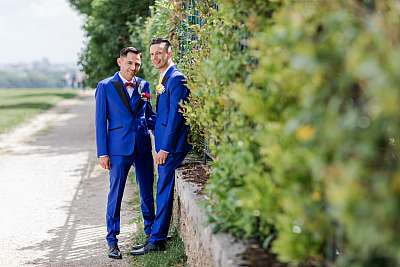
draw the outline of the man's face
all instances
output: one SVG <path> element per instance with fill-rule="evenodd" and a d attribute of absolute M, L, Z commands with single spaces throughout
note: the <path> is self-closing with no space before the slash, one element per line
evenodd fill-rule
<path fill-rule="evenodd" d="M 141 56 L 138 54 L 134 54 L 136 53 L 129 52 L 126 56 L 122 56 L 117 59 L 117 62 L 120 68 L 120 72 L 123 78 L 124 78 L 129 81 L 139 72 L 141 64 Z"/>
<path fill-rule="evenodd" d="M 165 48 L 165 43 L 161 43 L 159 44 L 154 44 L 150 46 L 150 54 L 152 63 L 156 69 L 162 71 L 166 69 L 168 67 L 169 61 L 172 55 L 171 51 L 168 52 Z"/>

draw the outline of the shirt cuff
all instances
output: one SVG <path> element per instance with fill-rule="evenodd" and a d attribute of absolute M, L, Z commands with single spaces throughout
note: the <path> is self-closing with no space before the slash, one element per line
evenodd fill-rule
<path fill-rule="evenodd" d="M 168 154 L 169 152 L 161 149 L 160 151 L 164 152 Z"/>
<path fill-rule="evenodd" d="M 97 157 L 99 158 L 108 157 L 108 155 L 101 155 L 99 156 Z"/>

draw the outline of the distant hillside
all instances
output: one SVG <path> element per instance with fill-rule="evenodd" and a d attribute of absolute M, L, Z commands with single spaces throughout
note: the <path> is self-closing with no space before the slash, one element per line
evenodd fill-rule
<path fill-rule="evenodd" d="M 78 70 L 77 66 L 71 63 L 59 64 L 52 64 L 46 59 L 29 63 L 7 64 L 0 64 L 0 88 L 48 88 L 81 87 L 83 86 L 83 75 Z"/>

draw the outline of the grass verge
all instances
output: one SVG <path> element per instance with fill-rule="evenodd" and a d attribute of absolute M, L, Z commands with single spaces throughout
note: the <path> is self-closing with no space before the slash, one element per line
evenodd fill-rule
<path fill-rule="evenodd" d="M 184 250 L 184 245 L 177 231 L 176 224 L 175 220 L 170 220 L 172 221 L 169 234 L 172 238 L 168 240 L 166 250 L 161 252 L 154 252 L 141 256 L 131 256 L 129 261 L 132 267 L 173 267 L 186 266 L 186 256 Z M 145 239 L 145 235 L 143 229 L 143 221 L 142 216 L 138 216 L 135 218 L 135 222 L 138 226 L 138 233 L 133 239 L 133 245 L 143 243 Z M 137 193 L 134 198 L 134 205 L 139 207 L 138 211 L 140 211 L 140 204 L 139 194 Z M 135 186 L 135 192 L 139 192 L 137 185 L 134 179 L 133 179 Z"/>
<path fill-rule="evenodd" d="M 6 132 L 14 128 L 18 125 L 28 120 L 38 114 L 52 107 L 62 100 L 72 98 L 78 93 L 76 90 L 68 89 L 0 89 L 0 133 Z"/>

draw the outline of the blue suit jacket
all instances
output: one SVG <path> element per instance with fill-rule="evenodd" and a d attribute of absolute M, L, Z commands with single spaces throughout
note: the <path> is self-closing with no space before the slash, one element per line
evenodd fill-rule
<path fill-rule="evenodd" d="M 187 152 L 191 149 L 191 145 L 188 144 L 187 139 L 189 131 L 189 127 L 185 124 L 185 120 L 180 110 L 180 103 L 187 100 L 189 93 L 189 89 L 187 88 L 185 76 L 174 66 L 172 66 L 165 75 L 162 83 L 166 90 L 161 94 L 157 96 L 156 106 L 157 114 L 155 129 L 155 145 L 156 151 L 163 150 L 172 153 L 183 152 Z"/>
<path fill-rule="evenodd" d="M 96 134 L 97 156 L 106 155 L 132 155 L 136 146 L 139 153 L 144 153 L 151 152 L 151 141 L 148 129 L 154 129 L 155 115 L 152 110 L 150 103 L 140 99 L 140 92 L 146 92 L 150 93 L 149 83 L 139 77 L 135 77 L 136 81 L 136 87 L 131 98 L 129 96 L 117 72 L 113 77 L 110 77 L 99 82 L 97 86 L 95 95 L 96 101 Z"/>

